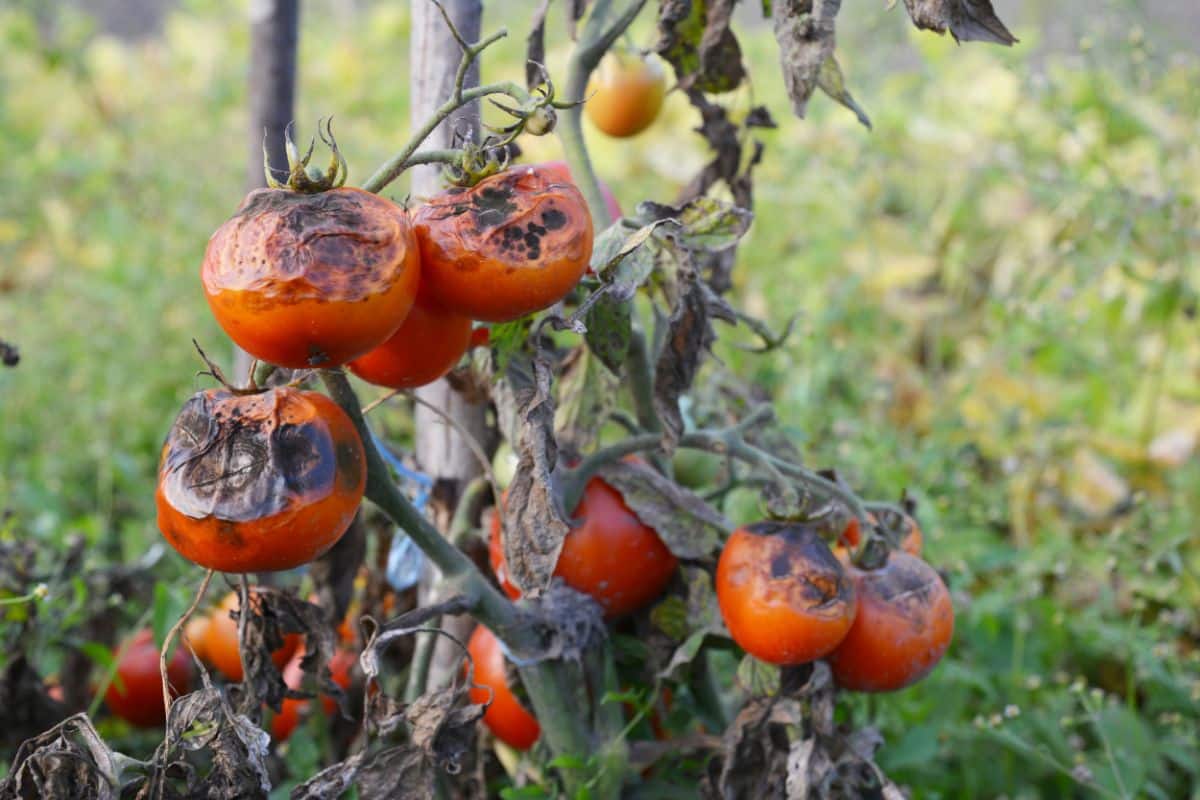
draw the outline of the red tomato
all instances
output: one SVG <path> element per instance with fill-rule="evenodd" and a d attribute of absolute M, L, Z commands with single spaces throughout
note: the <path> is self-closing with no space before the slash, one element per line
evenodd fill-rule
<path fill-rule="evenodd" d="M 469 692 L 471 702 L 479 704 L 491 702 L 484 714 L 483 721 L 498 739 L 519 750 L 526 750 L 534 744 L 540 735 L 540 728 L 535 718 L 520 702 L 508 686 L 504 658 L 498 639 L 485 626 L 479 625 L 475 630 L 468 643 L 468 651 L 474 664 L 474 683 L 479 685 L 470 687 Z"/>
<path fill-rule="evenodd" d="M 378 347 L 350 363 L 349 368 L 355 375 L 373 384 L 396 389 L 414 388 L 431 383 L 442 377 L 455 366 L 470 344 L 472 337 L 472 319 L 444 308 L 424 292 L 419 292 L 414 306 L 401 326 L 392 337 Z"/>
<path fill-rule="evenodd" d="M 118 659 L 115 677 L 105 693 L 105 703 L 113 714 L 139 727 L 154 727 L 163 725 L 166 718 L 163 700 L 161 676 L 159 668 L 159 654 L 150 629 L 142 629 L 130 639 L 122 654 L 117 647 L 113 652 L 114 658 Z M 168 662 L 167 674 L 172 697 L 190 692 L 191 676 L 191 665 L 189 657 L 182 649 L 177 647 Z"/>

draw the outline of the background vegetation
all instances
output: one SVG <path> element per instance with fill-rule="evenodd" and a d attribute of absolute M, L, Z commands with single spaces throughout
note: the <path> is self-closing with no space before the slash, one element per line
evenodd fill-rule
<path fill-rule="evenodd" d="M 956 598 L 958 629 L 949 657 L 930 679 L 898 695 L 853 701 L 849 713 L 877 720 L 887 741 L 878 762 L 921 797 L 1200 796 L 1200 543 L 1195 534 L 1200 507 L 1200 339 L 1195 318 L 1200 279 L 1200 60 L 1156 46 L 1155 30 L 1105 18 L 1067 51 L 1042 49 L 1039 27 L 1017 28 L 1023 44 L 1011 52 L 917 34 L 897 14 L 851 8 L 840 54 L 854 93 L 876 125 L 869 134 L 843 109 L 818 98 L 807 121 L 792 120 L 778 79 L 755 86 L 755 98 L 778 112 L 756 180 L 758 218 L 740 254 L 738 300 L 780 326 L 799 315 L 789 344 L 767 359 L 750 359 L 728 344 L 720 353 L 728 370 L 753 369 L 812 464 L 834 466 L 867 496 L 895 497 L 905 487 L 920 500 L 930 562 L 944 566 Z M 0 535 L 60 542 L 83 535 L 90 562 L 136 561 L 161 542 L 153 521 L 153 479 L 162 433 L 193 386 L 192 336 L 216 351 L 224 341 L 195 286 L 206 237 L 236 206 L 243 182 L 245 35 L 241 5 L 195 0 L 168 15 L 161 35 L 127 44 L 97 33 L 89 18 L 68 10 L 41 24 L 25 9 L 0 8 L 0 137 L 7 157 L 0 206 L 0 336 L 21 347 L 21 366 L 0 371 Z M 406 137 L 407 3 L 360 3 L 352 14 L 317 3 L 305 9 L 298 116 L 304 132 L 320 114 L 332 113 L 355 183 Z M 641 198 L 668 200 L 704 157 L 688 104 L 673 97 L 664 116 L 636 141 L 591 140 L 600 172 L 627 206 Z M 483 77 L 518 74 L 525 13 L 512 4 L 511 39 L 488 54 Z M 182 603 L 195 574 L 172 552 L 159 565 L 164 592 Z M 774 77 L 775 45 L 766 29 L 744 39 L 759 74 Z M 553 141 L 526 143 L 531 160 L 556 156 Z M 54 631 L 47 634 L 43 672 L 54 671 Z"/>

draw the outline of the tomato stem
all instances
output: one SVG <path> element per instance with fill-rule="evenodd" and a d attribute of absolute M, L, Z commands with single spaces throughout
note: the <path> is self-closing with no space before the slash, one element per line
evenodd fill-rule
<path fill-rule="evenodd" d="M 169 720 L 169 714 L 172 701 L 168 673 L 168 655 L 172 641 L 179 632 L 187 623 L 201 602 L 209 586 L 214 573 L 214 569 L 208 569 L 193 598 L 192 602 L 188 608 L 167 633 L 162 645 L 159 656 L 159 666 L 162 685 L 165 718 Z M 187 644 L 188 649 L 199 670 L 204 668 L 191 646 Z"/>

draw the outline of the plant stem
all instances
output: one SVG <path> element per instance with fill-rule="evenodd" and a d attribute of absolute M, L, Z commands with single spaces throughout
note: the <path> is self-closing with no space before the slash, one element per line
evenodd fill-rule
<path fill-rule="evenodd" d="M 410 670 L 404 693 L 404 701 L 411 704 L 415 701 L 425 692 L 430 668 L 439 634 L 429 631 L 425 636 L 418 636 L 415 643 L 413 655 L 410 664 Z M 441 628 L 441 615 L 428 621 L 428 628 Z"/>

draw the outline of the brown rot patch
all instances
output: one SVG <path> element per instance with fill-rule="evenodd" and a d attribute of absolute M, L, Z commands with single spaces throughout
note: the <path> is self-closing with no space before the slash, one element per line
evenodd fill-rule
<path fill-rule="evenodd" d="M 753 557 L 750 562 L 767 592 L 794 606 L 813 610 L 837 607 L 849 602 L 853 594 L 852 585 L 841 564 L 832 554 L 815 527 L 793 522 L 760 522 L 744 529 L 751 535 Z"/>
<path fill-rule="evenodd" d="M 506 182 L 498 185 L 483 187 L 472 196 L 472 209 L 477 229 L 484 230 L 502 225 L 519 210 L 518 206 L 514 201 L 514 192 Z"/>

